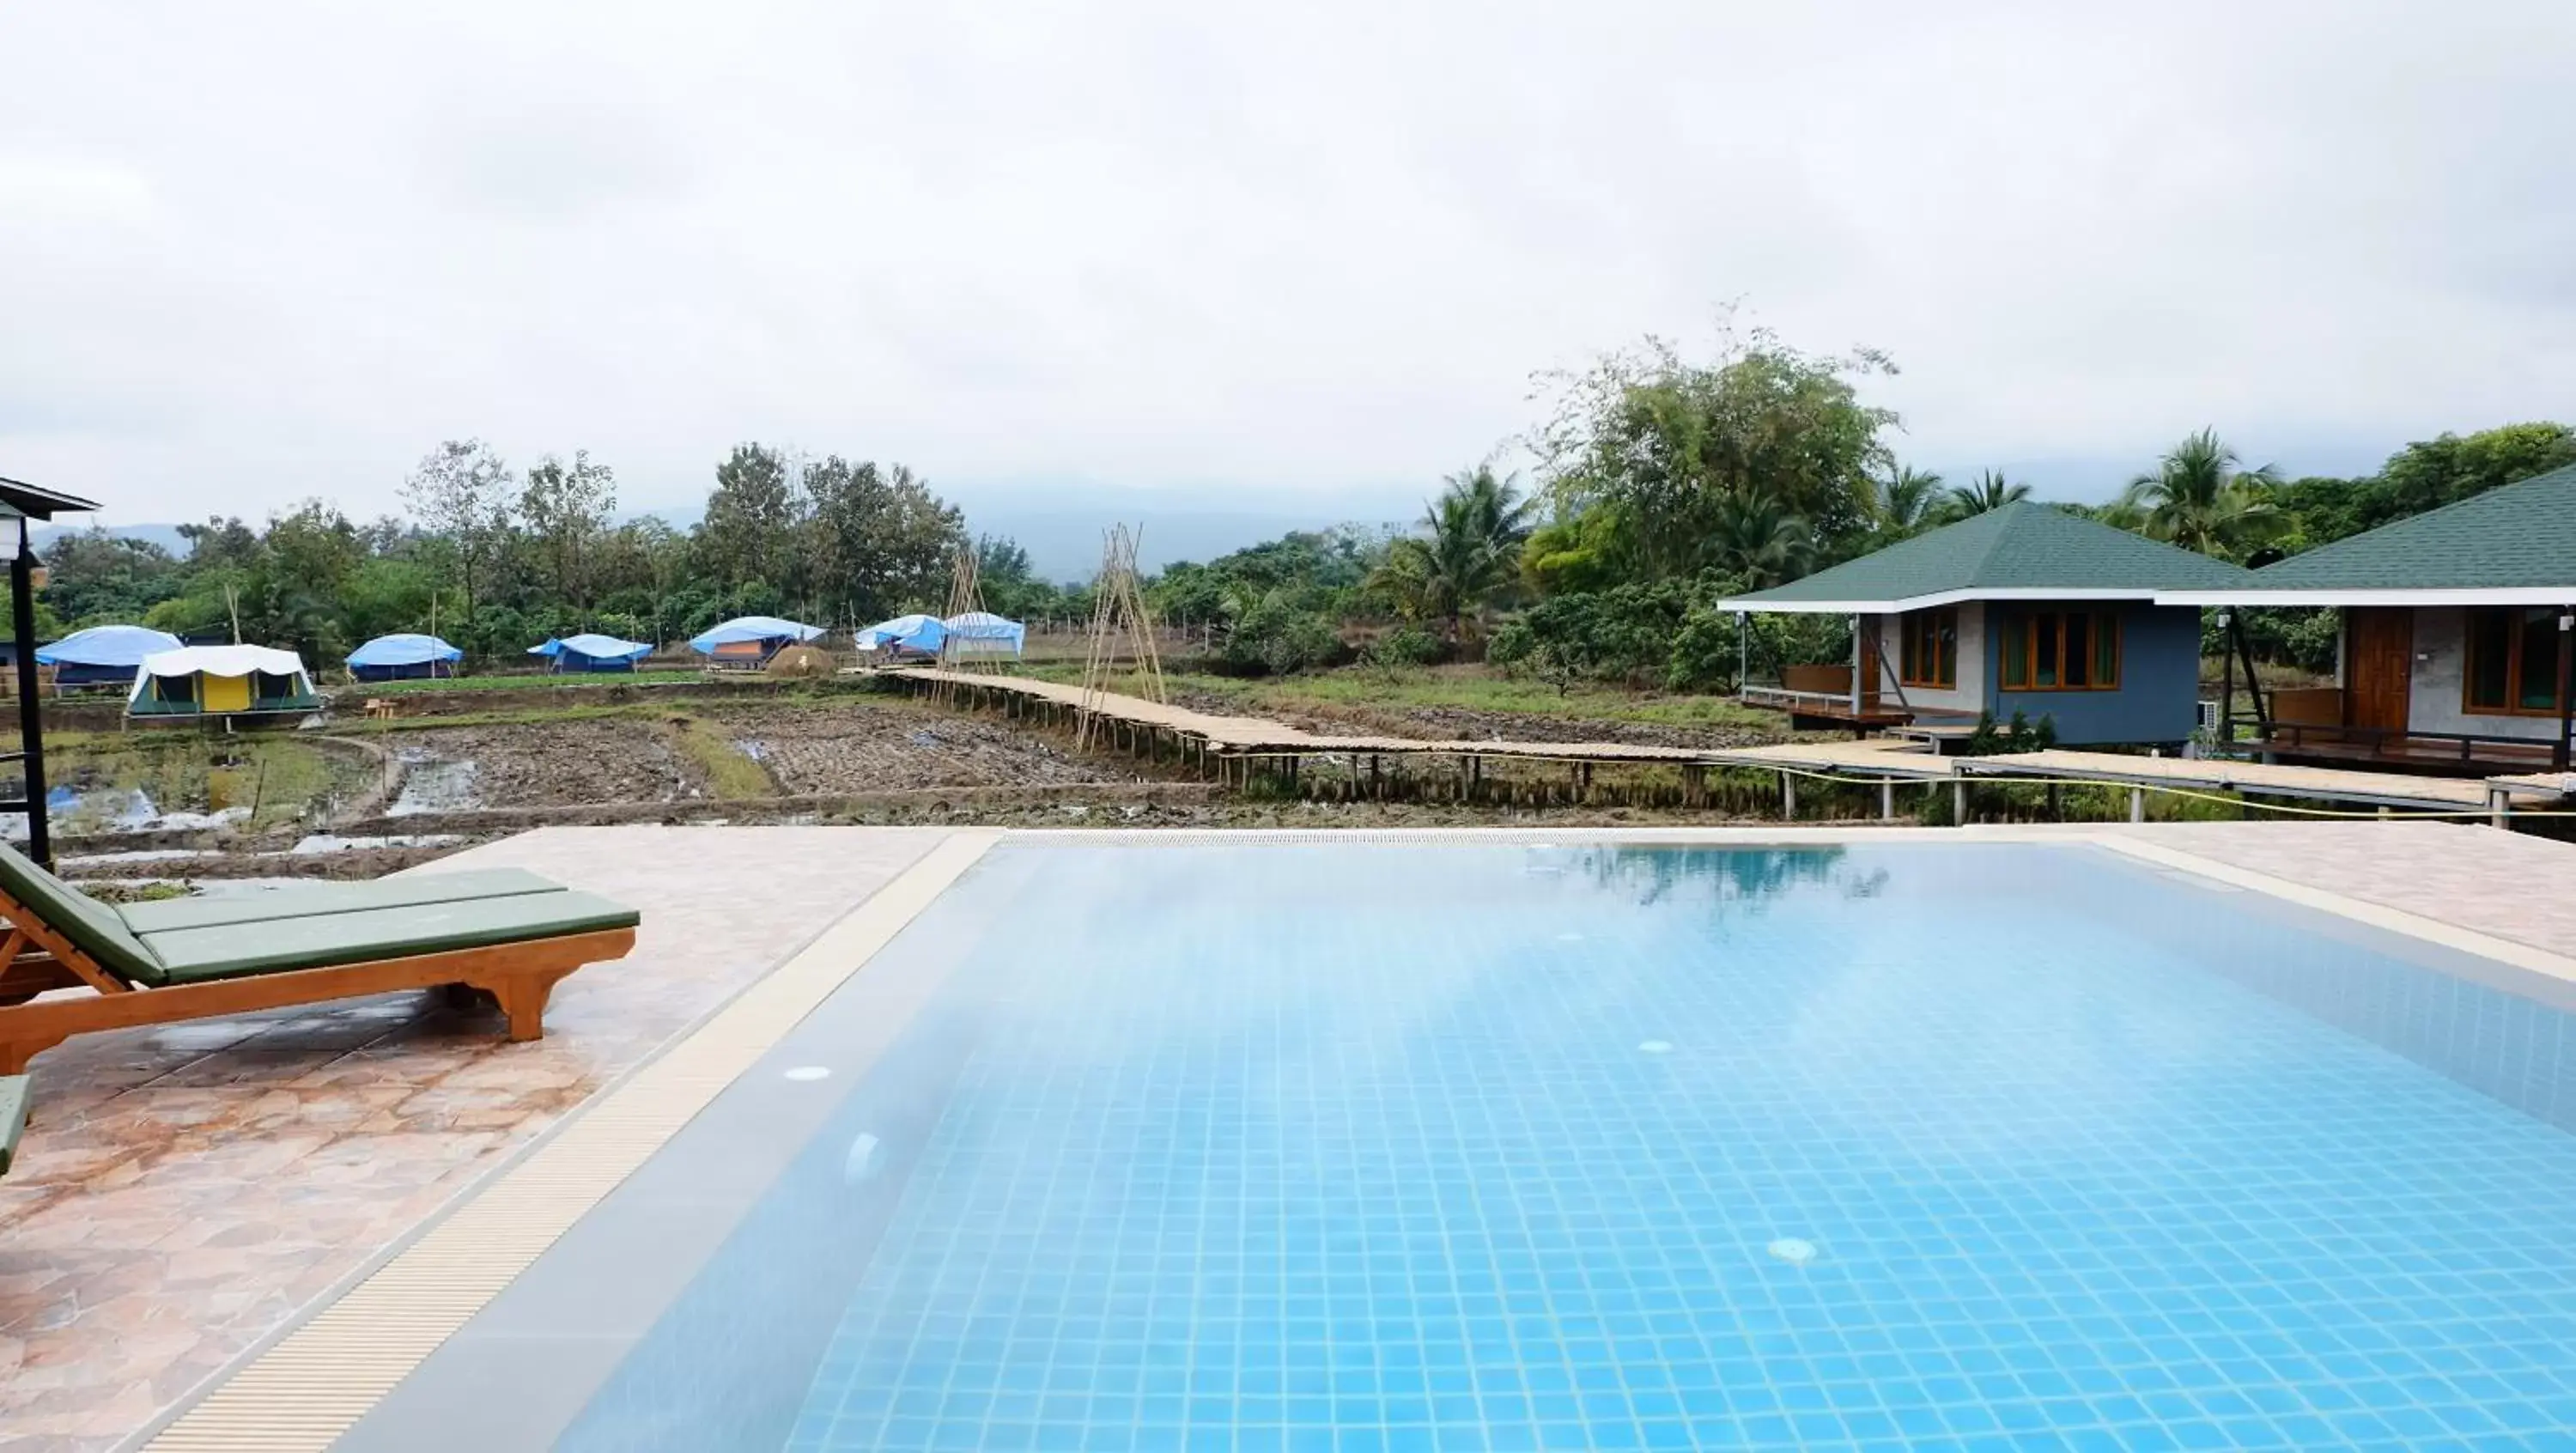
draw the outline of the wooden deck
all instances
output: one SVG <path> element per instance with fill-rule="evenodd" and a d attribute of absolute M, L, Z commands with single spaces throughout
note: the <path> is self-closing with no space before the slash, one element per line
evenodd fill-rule
<path fill-rule="evenodd" d="M 2327 729 L 2309 728 L 2296 737 L 2274 736 L 2250 744 L 2274 760 L 2285 762 L 2379 764 L 2434 775 L 2477 777 L 2548 766 L 2551 756 L 2548 742 L 2522 744 L 2488 740 L 2393 738 L 2378 740 L 2337 740 Z"/>

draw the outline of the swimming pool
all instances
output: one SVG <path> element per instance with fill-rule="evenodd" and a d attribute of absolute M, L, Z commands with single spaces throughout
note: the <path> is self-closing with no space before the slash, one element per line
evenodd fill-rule
<path fill-rule="evenodd" d="M 2088 848 L 1960 844 L 1782 850 L 1348 845 L 999 847 L 348 1434 L 346 1449 L 1115 1449 L 1115 1453 L 1674 1448 L 2568 1446 L 2576 1411 L 2576 1045 L 2565 1013 L 2484 964 Z"/>

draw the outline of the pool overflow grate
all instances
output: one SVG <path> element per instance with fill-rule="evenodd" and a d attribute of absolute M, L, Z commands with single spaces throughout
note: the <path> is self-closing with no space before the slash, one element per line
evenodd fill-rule
<path fill-rule="evenodd" d="M 224 1381 L 145 1445 L 146 1453 L 321 1453 L 608 1194 L 971 867 L 999 837 L 992 832 L 962 832 L 949 837 L 803 950 L 743 992 L 695 1033 L 590 1108 L 393 1259 Z M 862 1176 L 874 1169 L 874 1143 L 864 1154 L 854 1145 L 851 1167 Z"/>

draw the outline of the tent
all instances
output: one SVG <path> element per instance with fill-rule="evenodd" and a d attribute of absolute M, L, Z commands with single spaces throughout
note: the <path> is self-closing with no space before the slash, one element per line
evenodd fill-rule
<path fill-rule="evenodd" d="M 985 611 L 971 611 L 942 621 L 946 636 L 945 657 L 1007 656 L 1015 659 L 1021 654 L 1025 637 L 1025 626 Z"/>
<path fill-rule="evenodd" d="M 415 633 L 398 633 L 373 638 L 346 657 L 346 664 L 353 678 L 367 682 L 434 677 L 452 677 L 463 652 L 438 636 Z"/>
<path fill-rule="evenodd" d="M 126 712 L 135 718 L 186 719 L 254 713 L 314 711 L 322 705 L 299 656 L 293 652 L 252 645 L 187 646 L 146 656 L 139 665 Z"/>
<path fill-rule="evenodd" d="M 854 640 L 860 650 L 866 652 L 885 652 L 892 656 L 913 655 L 927 657 L 936 655 L 946 637 L 945 627 L 937 618 L 923 614 L 911 614 L 884 621 L 856 633 Z"/>
<path fill-rule="evenodd" d="M 560 638 L 554 638 L 529 649 L 528 654 L 549 658 L 551 671 L 558 673 L 604 672 L 632 672 L 653 649 L 650 645 L 593 633 L 586 633 Z"/>
<path fill-rule="evenodd" d="M 130 685 L 142 660 L 149 655 L 181 648 L 186 643 L 164 631 L 129 625 L 103 625 L 77 631 L 52 644 L 38 647 L 34 656 L 39 664 L 56 668 L 56 685 L 63 687 L 112 683 Z"/>
<path fill-rule="evenodd" d="M 713 659 L 713 664 L 729 666 L 758 666 L 784 645 L 809 641 L 824 635 L 823 629 L 775 617 L 747 616 L 723 621 L 690 641 L 691 648 Z"/>

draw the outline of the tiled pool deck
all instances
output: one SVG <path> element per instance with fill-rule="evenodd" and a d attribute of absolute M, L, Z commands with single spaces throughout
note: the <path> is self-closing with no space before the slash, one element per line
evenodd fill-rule
<path fill-rule="evenodd" d="M 453 1015 L 407 993 L 342 1007 L 89 1037 L 37 1062 L 37 1118 L 18 1170 L 0 1185 L 0 1451 L 106 1450 L 132 1437 L 202 1382 L 370 1261 L 522 1145 L 850 911 L 942 840 L 938 830 L 628 827 L 537 831 L 448 861 L 459 866 L 521 865 L 643 907 L 646 921 L 633 957 L 574 976 L 557 994 L 544 1042 L 510 1047 L 486 1017 Z M 2576 958 L 2576 848 L 2479 829 L 2407 824 L 2214 824 L 2097 830 Z M 1760 831 L 1695 836 L 1762 842 Z"/>

